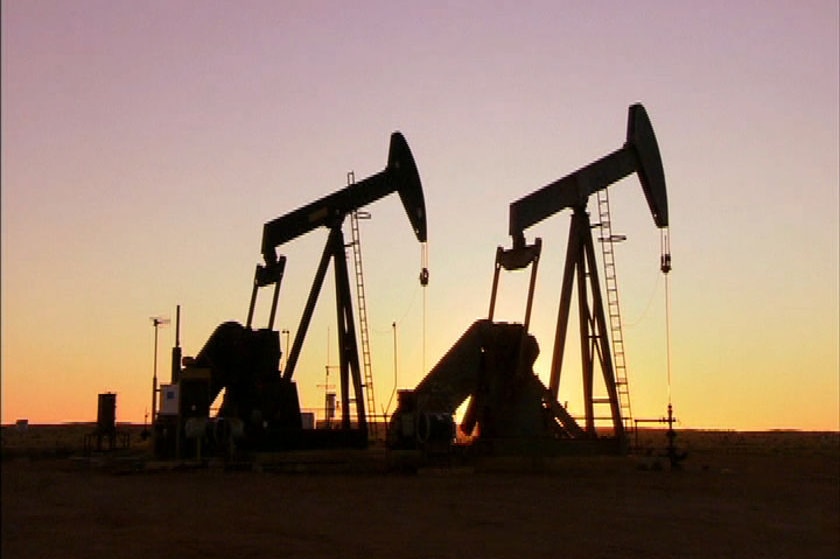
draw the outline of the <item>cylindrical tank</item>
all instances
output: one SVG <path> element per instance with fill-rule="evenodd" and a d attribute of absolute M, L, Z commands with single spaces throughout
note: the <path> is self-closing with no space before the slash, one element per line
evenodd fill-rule
<path fill-rule="evenodd" d="M 326 419 L 330 420 L 335 418 L 335 413 L 337 405 L 336 400 L 336 393 L 328 392 L 325 397 L 325 411 Z"/>
<path fill-rule="evenodd" d="M 103 393 L 98 395 L 97 430 L 101 433 L 110 433 L 116 430 L 116 393 Z"/>

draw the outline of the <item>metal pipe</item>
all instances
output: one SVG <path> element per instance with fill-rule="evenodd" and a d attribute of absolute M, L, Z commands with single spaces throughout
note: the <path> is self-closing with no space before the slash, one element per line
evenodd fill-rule
<path fill-rule="evenodd" d="M 528 332 L 533 302 L 536 279 L 540 253 L 541 249 L 541 239 L 537 238 L 535 242 L 536 253 L 532 261 L 532 267 L 526 306 L 526 310 L 524 322 L 524 330 L 526 334 Z"/>
<path fill-rule="evenodd" d="M 175 345 L 172 350 L 171 361 L 171 383 L 174 384 L 180 381 L 180 374 L 182 351 L 180 345 L 180 305 L 176 305 L 176 320 Z"/>

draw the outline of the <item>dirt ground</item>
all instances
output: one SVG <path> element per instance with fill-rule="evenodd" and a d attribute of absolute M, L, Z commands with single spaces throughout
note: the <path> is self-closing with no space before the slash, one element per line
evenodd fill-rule
<path fill-rule="evenodd" d="M 2 555 L 4 559 L 25 558 L 260 558 L 264 557 L 436 559 L 470 557 L 563 558 L 765 557 L 840 558 L 840 433 L 685 433 L 681 439 L 691 453 L 682 471 L 671 471 L 651 456 L 556 459 L 538 464 L 499 462 L 475 468 L 421 470 L 418 474 L 371 473 L 339 474 L 320 473 L 232 472 L 214 468 L 195 470 L 146 470 L 120 475 L 77 457 L 61 431 L 41 432 L 36 446 L 34 426 L 25 435 L 4 427 L 2 474 Z"/>

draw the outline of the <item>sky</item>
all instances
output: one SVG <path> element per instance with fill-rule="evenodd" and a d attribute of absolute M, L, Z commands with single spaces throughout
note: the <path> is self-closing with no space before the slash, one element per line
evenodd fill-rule
<path fill-rule="evenodd" d="M 428 216 L 430 284 L 420 288 L 421 251 L 396 195 L 366 207 L 372 217 L 360 225 L 377 412 L 386 409 L 395 386 L 411 389 L 476 319 L 487 317 L 496 246 L 508 246 L 508 204 L 624 145 L 628 105 L 643 102 L 657 135 L 667 182 L 671 225 L 670 328 L 666 327 L 665 280 L 659 270 L 660 238 L 635 175 L 610 186 L 613 232 L 628 236 L 615 250 L 632 407 L 636 418 L 662 417 L 670 395 L 683 428 L 840 430 L 840 9 L 837 2 L 611 1 L 360 2 L 3 0 L 2 22 L 2 423 L 94 421 L 98 393 L 117 392 L 117 421 L 142 422 L 150 407 L 154 356 L 153 316 L 173 317 L 181 304 L 181 342 L 186 355 L 196 355 L 218 323 L 245 320 L 264 223 L 345 186 L 348 170 L 359 180 L 385 168 L 390 133 L 404 133 L 422 178 Z M 564 210 L 525 232 L 543 241 L 531 328 L 542 349 L 534 370 L 547 384 L 570 214 Z M 304 408 L 321 407 L 327 363 L 336 364 L 335 304 L 329 279 L 321 297 L 295 375 Z M 318 229 L 279 248 L 288 258 L 275 327 L 294 333 L 328 232 Z M 519 272 L 502 276 L 496 320 L 522 322 L 528 278 Z M 573 413 L 581 411 L 580 357 L 571 335 L 559 395 Z M 175 328 L 161 327 L 158 376 L 165 381 Z M 261 293 L 255 325 L 266 325 L 270 293 Z"/>

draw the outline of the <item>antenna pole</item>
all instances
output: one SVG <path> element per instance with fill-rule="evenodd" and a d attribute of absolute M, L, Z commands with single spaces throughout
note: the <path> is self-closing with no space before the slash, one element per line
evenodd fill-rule
<path fill-rule="evenodd" d="M 153 370 L 152 411 L 152 424 L 154 424 L 156 417 L 156 401 L 158 389 L 157 372 L 158 341 L 158 328 L 161 322 L 159 318 L 154 318 L 152 319 L 154 330 L 154 347 Z"/>
<path fill-rule="evenodd" d="M 158 392 L 157 367 L 158 347 L 158 332 L 159 326 L 167 324 L 171 321 L 167 318 L 157 317 L 152 317 L 151 319 L 154 329 L 154 347 L 153 370 L 152 410 L 152 416 L 151 421 L 153 426 L 155 424 L 157 408 L 156 404 L 156 400 Z M 152 431 L 154 439 L 154 427 Z"/>

